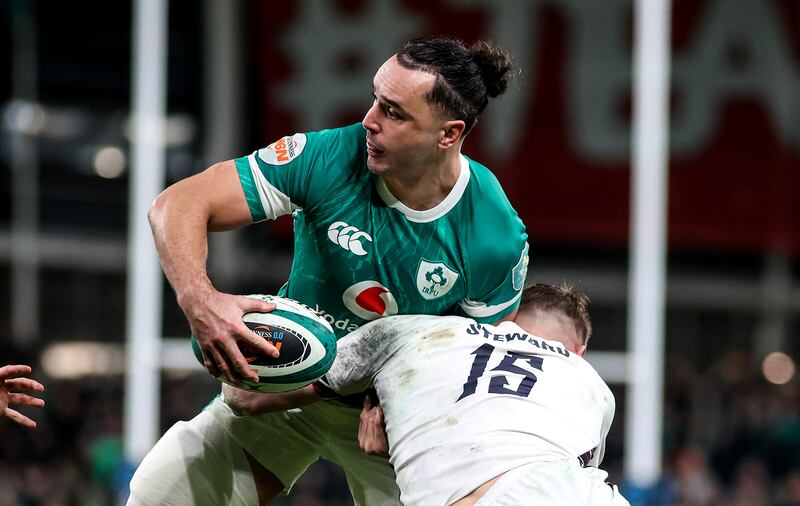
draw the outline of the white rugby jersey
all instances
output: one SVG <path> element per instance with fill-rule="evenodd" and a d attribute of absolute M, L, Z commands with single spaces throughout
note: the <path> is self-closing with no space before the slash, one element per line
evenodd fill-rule
<path fill-rule="evenodd" d="M 605 440 L 616 409 L 613 394 L 597 373 L 583 358 L 567 350 L 561 343 L 529 335 L 511 321 L 492 326 L 459 317 L 403 315 L 376 320 L 339 340 L 336 360 L 324 380 L 335 391 L 342 394 L 356 393 L 374 384 L 383 408 L 391 457 L 404 505 L 448 505 L 504 472 L 526 463 L 574 458 L 593 452 L 588 464 L 597 467 L 603 457 Z"/>

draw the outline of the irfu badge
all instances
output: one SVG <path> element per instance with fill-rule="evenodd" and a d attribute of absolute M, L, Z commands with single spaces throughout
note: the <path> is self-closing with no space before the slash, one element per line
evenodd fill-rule
<path fill-rule="evenodd" d="M 430 262 L 424 259 L 421 259 L 417 274 L 417 288 L 422 297 L 428 300 L 436 299 L 443 296 L 451 290 L 460 275 L 441 262 Z"/>

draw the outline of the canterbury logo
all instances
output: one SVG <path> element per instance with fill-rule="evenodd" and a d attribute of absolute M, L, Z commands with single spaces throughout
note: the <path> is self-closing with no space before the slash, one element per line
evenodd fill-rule
<path fill-rule="evenodd" d="M 359 256 L 363 256 L 368 253 L 361 240 L 372 242 L 373 240 L 370 235 L 342 221 L 337 221 L 330 225 L 328 231 L 328 237 L 333 243 L 338 245 L 347 251 Z"/>

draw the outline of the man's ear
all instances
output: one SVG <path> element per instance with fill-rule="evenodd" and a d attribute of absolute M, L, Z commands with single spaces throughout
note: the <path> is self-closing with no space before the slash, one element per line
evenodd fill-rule
<path fill-rule="evenodd" d="M 447 149 L 458 143 L 462 138 L 465 128 L 465 123 L 461 120 L 451 120 L 444 123 L 439 143 L 439 147 L 443 149 Z"/>
<path fill-rule="evenodd" d="M 585 345 L 580 345 L 576 350 L 576 354 L 582 357 L 585 355 L 587 348 L 588 347 L 584 344 Z"/>

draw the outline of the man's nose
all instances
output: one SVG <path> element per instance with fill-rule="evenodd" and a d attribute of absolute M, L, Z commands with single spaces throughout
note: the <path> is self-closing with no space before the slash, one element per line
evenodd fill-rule
<path fill-rule="evenodd" d="M 366 129 L 373 133 L 379 131 L 379 124 L 377 120 L 377 113 L 379 108 L 376 100 L 368 110 L 362 122 L 362 126 Z"/>

